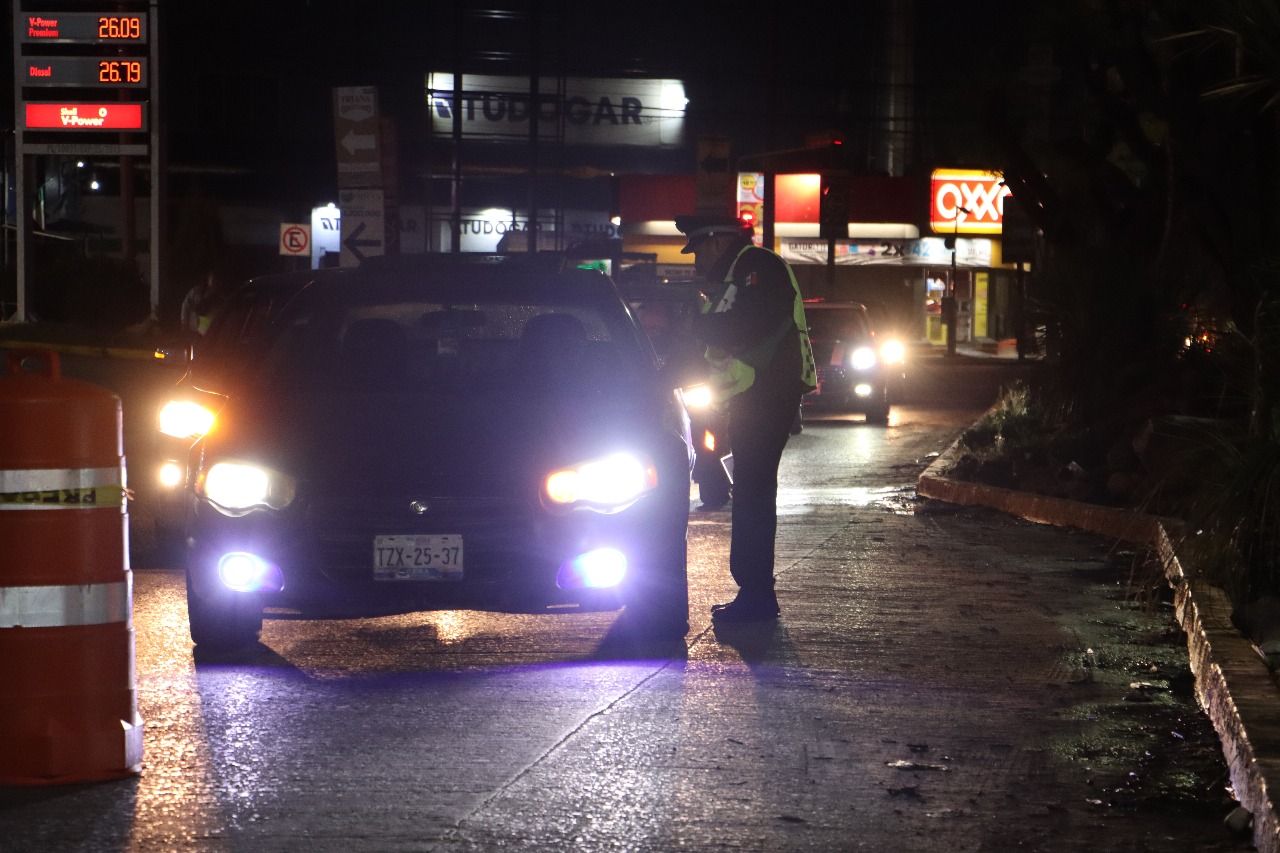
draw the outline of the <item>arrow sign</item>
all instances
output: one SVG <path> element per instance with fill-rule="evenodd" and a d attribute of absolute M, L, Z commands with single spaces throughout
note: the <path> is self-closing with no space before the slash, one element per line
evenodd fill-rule
<path fill-rule="evenodd" d="M 353 230 L 350 237 L 343 241 L 343 245 L 351 251 L 358 261 L 363 261 L 366 256 L 360 250 L 363 248 L 373 248 L 382 246 L 382 241 L 379 239 L 359 239 L 365 230 L 366 222 L 360 222 Z"/>
<path fill-rule="evenodd" d="M 378 188 L 384 184 L 382 151 L 383 143 L 380 137 L 380 117 L 377 105 L 377 93 L 374 87 L 340 87 L 334 89 L 334 140 L 339 188 L 356 187 Z"/>
<path fill-rule="evenodd" d="M 372 151 L 376 149 L 377 139 L 374 134 L 358 134 L 353 130 L 349 130 L 339 142 L 348 154 L 354 155 L 356 151 L 365 150 Z"/>

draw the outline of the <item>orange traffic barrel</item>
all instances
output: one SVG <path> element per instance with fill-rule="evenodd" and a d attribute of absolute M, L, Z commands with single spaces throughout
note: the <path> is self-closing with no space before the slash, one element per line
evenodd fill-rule
<path fill-rule="evenodd" d="M 6 350 L 0 380 L 0 785 L 46 785 L 114 779 L 140 772 L 142 760 L 143 723 L 137 711 L 131 573 L 128 562 L 121 401 L 105 389 L 61 376 L 58 353 L 43 349 Z"/>

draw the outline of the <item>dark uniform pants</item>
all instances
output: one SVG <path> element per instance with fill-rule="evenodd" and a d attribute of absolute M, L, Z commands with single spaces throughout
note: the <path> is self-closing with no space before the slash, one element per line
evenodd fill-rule
<path fill-rule="evenodd" d="M 777 511 L 778 470 L 782 454 L 799 407 L 800 395 L 785 397 L 757 397 L 748 393 L 730 401 L 730 434 L 732 438 L 733 472 L 733 492 L 730 571 L 744 598 L 773 596 L 774 591 L 774 566 Z"/>

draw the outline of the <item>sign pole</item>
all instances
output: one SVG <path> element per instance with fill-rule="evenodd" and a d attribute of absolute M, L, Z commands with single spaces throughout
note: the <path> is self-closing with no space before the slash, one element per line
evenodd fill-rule
<path fill-rule="evenodd" d="M 150 240 L 149 251 L 150 319 L 158 323 L 161 293 L 162 249 L 165 245 L 162 234 L 164 205 L 162 152 L 161 139 L 160 90 L 159 33 L 158 14 L 159 0 L 150 0 L 149 37 L 149 54 L 152 59 L 150 75 L 150 167 Z"/>
<path fill-rule="evenodd" d="M 29 206 L 26 199 L 27 185 L 27 160 L 20 117 L 15 116 L 14 132 L 15 144 L 15 190 L 16 194 L 15 213 L 15 233 L 16 311 L 12 318 L 18 322 L 26 322 L 26 284 L 27 262 L 26 255 Z M 16 110 L 22 110 L 21 76 L 18 72 L 21 60 L 21 23 L 22 13 L 19 2 L 14 2 L 13 46 L 14 66 L 14 101 Z"/>

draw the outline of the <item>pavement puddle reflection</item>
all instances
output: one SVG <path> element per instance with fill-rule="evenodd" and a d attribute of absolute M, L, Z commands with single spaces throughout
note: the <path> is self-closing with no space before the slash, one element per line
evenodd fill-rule
<path fill-rule="evenodd" d="M 876 487 L 809 487 L 797 489 L 780 488 L 778 495 L 778 515 L 795 515 L 804 514 L 819 506 L 844 506 L 862 508 L 875 507 L 885 509 L 899 515 L 912 515 L 916 495 L 914 483 L 894 486 Z"/>

